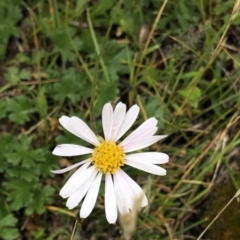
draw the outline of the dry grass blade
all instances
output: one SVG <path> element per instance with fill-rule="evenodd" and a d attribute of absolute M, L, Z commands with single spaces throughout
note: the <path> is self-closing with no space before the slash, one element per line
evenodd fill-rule
<path fill-rule="evenodd" d="M 148 23 L 144 23 L 146 24 L 143 24 L 141 28 L 139 33 L 139 37 L 138 38 L 140 47 L 143 48 L 146 42 L 149 35 L 150 29 L 150 25 Z"/>
<path fill-rule="evenodd" d="M 234 5 L 231 17 L 231 20 L 234 20 L 237 16 L 239 14 L 240 8 L 240 0 L 236 0 L 235 5 Z"/>
<path fill-rule="evenodd" d="M 236 0 L 235 4 L 234 4 L 231 16 L 229 21 L 222 35 L 220 40 L 219 41 L 217 46 L 214 51 L 213 55 L 214 59 L 218 54 L 221 48 L 219 47 L 225 45 L 223 44 L 225 40 L 225 37 L 230 26 L 232 22 L 237 16 L 239 14 L 240 6 L 240 0 Z"/>

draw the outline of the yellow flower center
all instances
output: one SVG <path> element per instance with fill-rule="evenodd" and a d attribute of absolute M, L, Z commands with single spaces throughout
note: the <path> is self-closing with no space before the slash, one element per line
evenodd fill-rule
<path fill-rule="evenodd" d="M 95 148 L 92 154 L 92 162 L 96 167 L 98 170 L 104 173 L 115 173 L 118 169 L 119 171 L 120 167 L 124 165 L 124 161 L 125 155 L 121 146 L 115 144 L 114 142 L 105 141 Z"/>

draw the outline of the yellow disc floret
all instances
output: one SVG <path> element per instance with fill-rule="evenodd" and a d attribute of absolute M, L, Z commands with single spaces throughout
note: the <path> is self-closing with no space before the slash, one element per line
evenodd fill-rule
<path fill-rule="evenodd" d="M 115 173 L 118 169 L 119 171 L 120 167 L 124 165 L 124 161 L 125 155 L 121 146 L 117 145 L 113 142 L 108 141 L 104 141 L 98 146 L 94 149 L 92 156 L 92 162 L 96 167 L 98 170 L 104 173 Z"/>

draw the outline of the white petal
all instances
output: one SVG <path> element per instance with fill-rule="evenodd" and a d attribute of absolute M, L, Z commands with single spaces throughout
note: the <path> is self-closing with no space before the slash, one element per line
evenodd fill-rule
<path fill-rule="evenodd" d="M 64 187 L 71 183 L 72 180 L 73 182 L 75 178 L 79 179 L 79 175 L 81 178 L 81 174 L 88 168 L 91 163 L 92 162 L 88 159 L 83 165 L 84 166 L 82 166 L 73 173 L 67 181 L 64 186 Z"/>
<path fill-rule="evenodd" d="M 77 206 L 86 194 L 90 187 L 92 183 L 98 172 L 97 169 L 95 169 L 88 179 L 83 183 L 79 189 L 68 198 L 66 205 L 69 209 L 72 209 Z"/>
<path fill-rule="evenodd" d="M 155 135 L 157 136 L 153 136 L 149 138 L 147 138 L 141 141 L 137 141 L 136 139 L 136 142 L 130 143 L 124 146 L 123 149 L 125 153 L 134 151 L 142 149 L 147 147 L 153 144 L 166 137 L 168 136 L 166 135 Z"/>
<path fill-rule="evenodd" d="M 169 156 L 167 154 L 159 152 L 147 152 L 143 153 L 139 153 L 131 154 L 126 156 L 125 159 L 131 162 L 149 163 L 156 164 L 163 164 L 168 162 L 169 160 Z"/>
<path fill-rule="evenodd" d="M 114 174 L 114 182 L 116 185 L 116 181 L 118 185 L 123 197 L 125 203 L 129 209 L 131 209 L 133 205 L 134 196 L 132 196 L 131 188 L 129 187 L 128 183 L 127 183 L 119 172 L 119 171 Z"/>
<path fill-rule="evenodd" d="M 119 139 L 126 133 L 136 120 L 139 113 L 139 107 L 137 105 L 133 105 L 126 114 L 122 124 L 117 133 L 114 139 L 115 139 L 116 142 Z"/>
<path fill-rule="evenodd" d="M 116 197 L 117 207 L 121 215 L 125 215 L 129 213 L 129 210 L 127 204 L 126 205 L 125 200 L 123 196 L 125 194 L 124 192 L 122 193 L 121 189 L 117 181 L 116 180 L 116 176 L 115 176 L 116 174 L 113 175 L 114 179 L 114 185 L 115 193 Z"/>
<path fill-rule="evenodd" d="M 111 139 L 112 137 L 113 121 L 113 109 L 111 104 L 109 103 L 108 103 L 104 105 L 102 112 L 102 123 L 105 139 L 106 140 L 113 140 Z"/>
<path fill-rule="evenodd" d="M 126 159 L 125 164 L 141 170 L 152 174 L 159 175 L 161 176 L 166 175 L 166 170 L 160 167 L 153 164 L 148 164 L 136 162 L 131 162 L 127 160 Z"/>
<path fill-rule="evenodd" d="M 73 144 L 63 144 L 56 146 L 52 153 L 55 155 L 60 156 L 75 156 L 87 154 L 92 153 L 93 151 L 92 149 L 85 147 Z"/>
<path fill-rule="evenodd" d="M 101 181 L 102 175 L 102 174 L 100 171 L 97 176 L 94 180 L 84 200 L 81 208 L 80 215 L 81 218 L 85 218 L 89 216 L 89 215 L 92 211 L 96 202 L 98 194 Z"/>
<path fill-rule="evenodd" d="M 70 122 L 70 118 L 66 116 L 62 116 L 59 120 L 60 124 L 68 131 L 73 134 L 81 138 L 76 132 L 72 126 Z"/>
<path fill-rule="evenodd" d="M 124 191 L 124 196 L 127 195 L 129 195 L 130 200 L 125 200 L 125 202 L 129 202 L 128 206 L 131 210 L 132 209 L 134 201 L 135 201 L 138 196 L 136 196 L 132 190 L 132 189 L 126 180 L 124 175 L 123 174 L 124 171 L 122 169 L 118 169 L 120 170 L 116 173 L 116 177 L 117 179 L 119 184 L 122 185 L 123 185 L 122 190 L 123 193 Z"/>
<path fill-rule="evenodd" d="M 153 127 L 153 128 L 146 129 L 145 131 L 139 132 L 133 135 L 132 134 L 130 138 L 126 138 L 123 143 L 122 141 L 120 144 L 122 147 L 133 144 L 137 144 L 139 142 L 145 141 L 145 140 L 150 138 L 156 133 L 158 129 L 157 127 Z"/>
<path fill-rule="evenodd" d="M 115 108 L 114 110 L 113 117 L 113 124 L 112 135 L 112 139 L 110 140 L 114 141 L 116 140 L 116 136 L 124 120 L 126 112 L 126 105 L 120 102 L 119 102 Z"/>
<path fill-rule="evenodd" d="M 128 144 L 133 142 L 140 141 L 144 140 L 144 139 L 152 136 L 156 133 L 157 129 L 156 124 L 157 126 L 157 121 L 155 118 L 151 118 L 147 120 L 142 124 L 134 131 L 119 144 L 122 146 L 124 146 Z"/>
<path fill-rule="evenodd" d="M 63 187 L 60 192 L 60 196 L 64 198 L 66 198 L 70 196 L 81 187 L 81 186 L 91 175 L 95 170 L 96 168 L 95 166 L 91 166 L 87 170 L 85 165 L 84 165 L 74 173 L 69 179 Z"/>
<path fill-rule="evenodd" d="M 146 196 L 144 192 L 140 186 L 131 178 L 121 169 L 119 170 L 119 174 L 121 174 L 124 179 L 129 185 L 129 186 L 131 189 L 133 193 L 133 197 L 134 196 L 138 198 L 141 196 L 143 196 L 142 203 L 141 202 L 141 207 L 144 207 L 148 205 L 148 201 Z"/>
<path fill-rule="evenodd" d="M 79 137 L 95 146 L 100 144 L 100 143 L 97 137 L 94 133 L 85 122 L 80 119 L 81 118 L 75 117 L 71 117 L 70 120 L 70 122 L 73 128 L 78 135 Z"/>
<path fill-rule="evenodd" d="M 80 119 L 76 117 L 74 117 L 70 118 L 66 116 L 62 116 L 59 120 L 60 124 L 67 130 L 78 137 L 94 145 L 98 145 L 99 143 L 99 141 L 95 135 L 92 131 L 87 125 L 86 123 L 85 123 Z M 89 140 L 90 138 L 90 142 Z"/>
<path fill-rule="evenodd" d="M 90 160 L 83 160 L 83 161 L 76 163 L 66 168 L 58 170 L 50 170 L 52 173 L 57 174 L 61 174 L 69 171 L 85 163 L 89 161 Z"/>
<path fill-rule="evenodd" d="M 105 211 L 107 220 L 110 224 L 114 224 L 116 222 L 117 218 L 117 207 L 116 198 L 115 194 L 114 187 L 111 174 L 106 174 L 105 179 Z"/>

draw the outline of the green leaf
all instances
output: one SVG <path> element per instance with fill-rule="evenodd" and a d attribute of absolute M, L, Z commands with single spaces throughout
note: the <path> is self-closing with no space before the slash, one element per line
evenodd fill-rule
<path fill-rule="evenodd" d="M 89 1 L 87 0 L 79 0 L 81 1 L 76 1 L 76 6 L 74 10 L 73 8 L 74 12 L 74 16 L 75 16 L 79 17 L 84 10 L 85 10 L 84 7 L 87 3 Z"/>
<path fill-rule="evenodd" d="M 165 116 L 164 111 L 164 106 L 161 102 L 159 98 L 160 97 L 155 96 L 151 96 L 153 97 L 150 97 L 146 105 L 146 111 L 147 115 L 149 118 L 154 116 L 155 117 L 159 120 L 158 122 L 158 126 L 161 128 L 165 127 L 164 126 L 164 122 L 160 120 Z"/>
<path fill-rule="evenodd" d="M 83 50 L 84 52 L 93 54 L 94 45 L 93 42 L 90 31 L 89 29 L 83 29 L 81 36 L 83 43 Z M 95 53 L 94 56 L 95 57 L 96 57 Z"/>
<path fill-rule="evenodd" d="M 40 175 L 40 170 L 39 172 L 38 168 L 32 169 L 19 168 L 19 166 L 15 166 L 17 167 L 12 167 L 7 171 L 6 175 L 10 177 L 10 178 L 14 177 L 18 177 L 20 179 L 26 180 L 28 182 L 36 181 L 38 180 L 38 176 L 36 175 Z"/>
<path fill-rule="evenodd" d="M 126 73 L 127 75 L 129 72 L 129 67 L 125 64 L 121 63 L 124 61 L 127 62 L 127 58 L 130 53 L 127 53 L 126 47 L 118 44 L 117 45 L 116 41 L 110 41 L 112 42 L 108 42 L 108 44 L 105 49 L 103 58 L 108 70 L 111 81 L 119 81 L 120 76 L 118 75 Z"/>
<path fill-rule="evenodd" d="M 13 148 L 11 152 L 5 154 L 7 161 L 13 165 L 14 166 L 19 165 L 21 162 L 21 166 L 25 168 L 31 168 L 35 166 L 37 160 L 38 161 L 43 161 L 44 159 L 44 151 L 41 149 L 32 150 L 30 147 L 32 142 L 31 138 L 28 137 L 24 135 L 20 135 L 17 139 L 17 140 L 13 146 Z"/>
<path fill-rule="evenodd" d="M 15 225 L 17 221 L 17 219 L 15 218 L 10 214 L 8 215 L 0 221 L 0 228 L 3 227 L 8 227 L 15 226 Z"/>
<path fill-rule="evenodd" d="M 201 95 L 201 90 L 197 87 L 196 87 L 192 90 L 190 87 L 184 90 L 180 90 L 179 92 L 180 96 L 182 96 L 185 100 L 187 97 L 187 101 L 192 107 L 197 108 L 198 106 L 198 104 L 200 100 L 200 98 L 202 94 Z"/>
<path fill-rule="evenodd" d="M 39 171 L 44 178 L 49 176 L 53 174 L 49 171 L 51 170 L 58 169 L 59 167 L 59 162 L 58 164 L 59 157 L 52 154 L 51 152 L 47 151 L 46 153 L 45 151 L 44 157 L 45 161 L 44 161 L 40 164 L 39 165 Z M 67 142 L 69 141 L 64 141 Z M 72 133 L 71 135 L 73 135 Z M 62 142 L 64 142 L 63 140 Z"/>
<path fill-rule="evenodd" d="M 51 196 L 53 196 L 53 194 L 55 191 L 55 189 L 48 185 L 45 185 L 40 191 L 38 190 L 34 192 L 34 201 L 28 206 L 26 210 L 26 214 L 29 215 L 33 213 L 35 210 L 38 214 L 42 214 L 44 212 L 45 208 L 45 204 L 48 203 L 52 202 Z"/>
<path fill-rule="evenodd" d="M 5 229 L 0 229 L 0 237 L 3 237 L 0 239 L 7 240 L 13 240 L 17 239 L 18 235 L 19 235 L 18 230 L 17 228 L 3 228 Z"/>
<path fill-rule="evenodd" d="M 37 17 L 37 22 L 42 33 L 46 35 L 52 43 L 53 49 L 51 50 L 51 54 L 59 55 L 61 56 L 61 60 L 65 63 L 67 61 L 75 61 L 76 59 L 76 55 L 74 51 L 74 49 L 80 50 L 82 46 L 82 40 L 78 38 L 80 37 L 76 35 L 76 29 L 70 27 L 66 30 L 65 26 L 59 26 L 53 30 L 51 26 L 52 25 L 46 24 L 42 21 L 41 17 Z"/>
<path fill-rule="evenodd" d="M 1 119 L 5 118 L 7 113 L 6 108 L 6 101 L 0 101 L 0 119 Z"/>
<path fill-rule="evenodd" d="M 25 96 L 21 95 L 10 99 L 7 99 L 7 109 L 9 113 L 10 111 L 9 118 L 12 122 L 14 122 L 20 124 L 24 124 L 24 123 L 29 121 L 30 119 L 30 114 L 35 111 L 32 101 Z"/>
<path fill-rule="evenodd" d="M 73 68 L 70 68 L 64 72 L 64 74 L 60 80 L 60 81 L 54 84 L 50 91 L 52 95 L 54 100 L 58 102 L 63 102 L 66 100 L 70 100 L 70 102 L 75 103 L 81 100 L 81 96 L 85 94 L 85 91 L 83 87 L 85 83 L 86 79 L 86 75 L 80 74 L 77 70 Z"/>
<path fill-rule="evenodd" d="M 25 69 L 22 69 L 19 73 L 19 78 L 22 80 L 30 80 L 31 76 L 30 72 Z"/>
<path fill-rule="evenodd" d="M 91 16 L 94 17 L 102 15 L 105 15 L 107 11 L 111 9 L 115 3 L 113 0 L 100 0 L 96 2 L 91 9 Z"/>
<path fill-rule="evenodd" d="M 5 182 L 2 184 L 5 190 L 7 190 L 8 194 L 7 196 L 7 200 L 9 203 L 12 210 L 18 210 L 23 207 L 27 207 L 33 200 L 33 194 L 31 191 L 33 187 L 34 187 L 32 183 L 29 183 L 24 180 L 22 180 L 18 178 L 15 179 L 13 178 L 12 177 L 10 182 Z"/>
<path fill-rule="evenodd" d="M 17 222 L 17 220 L 12 214 L 8 214 L 8 215 L 2 218 L 1 216 L 0 225 L 0 238 L 6 240 L 12 240 L 17 239 L 18 235 L 19 235 L 18 231 L 15 227 Z"/>
<path fill-rule="evenodd" d="M 8 161 L 7 163 L 6 158 L 5 154 L 8 153 L 9 153 L 13 150 L 13 146 L 15 142 L 15 138 L 10 134 L 3 134 L 0 138 L 0 161 L 1 163 L 0 172 L 3 172 L 7 170 L 8 168 Z"/>
<path fill-rule="evenodd" d="M 47 114 L 48 106 L 44 90 L 41 88 L 38 92 L 37 96 L 35 100 L 36 104 L 36 107 L 41 117 L 41 119 L 45 118 Z"/>
<path fill-rule="evenodd" d="M 124 32 L 129 33 L 127 34 L 133 35 L 135 30 L 135 26 L 132 16 L 126 16 L 126 18 L 122 18 L 120 21 L 120 24 Z"/>
<path fill-rule="evenodd" d="M 9 66 L 8 71 L 5 75 L 6 81 L 7 79 L 10 83 L 14 84 L 18 83 L 18 82 L 20 79 L 18 74 L 19 72 L 18 68 L 14 66 L 11 67 L 10 68 Z"/>
<path fill-rule="evenodd" d="M 18 165 L 19 164 L 21 160 L 20 158 L 20 154 L 17 152 L 12 153 L 10 152 L 11 153 L 6 153 L 5 155 L 7 159 L 7 161 L 13 165 L 14 166 Z"/>
<path fill-rule="evenodd" d="M 145 69 L 144 68 L 143 74 L 143 78 L 147 80 L 149 81 L 147 82 L 157 82 L 159 78 L 159 71 L 155 68 L 152 66 L 149 67 Z"/>
<path fill-rule="evenodd" d="M 117 94 L 118 96 L 119 91 L 116 86 L 117 83 L 107 83 L 103 81 L 99 80 L 99 83 L 97 91 L 97 102 L 95 107 L 96 111 L 96 115 L 100 113 L 99 112 L 102 108 L 103 105 L 107 102 L 111 101 L 116 98 Z M 102 94 L 103 93 L 105 94 Z"/>
<path fill-rule="evenodd" d="M 31 76 L 30 72 L 25 69 L 22 69 L 20 72 L 19 69 L 17 67 L 13 66 L 8 68 L 8 72 L 5 75 L 6 81 L 7 79 L 10 83 L 15 84 L 16 84 L 21 80 L 29 80 Z"/>
<path fill-rule="evenodd" d="M 13 1 L 1 1 L 0 4 L 0 37 L 1 35 L 0 42 L 0 60 L 1 58 L 2 60 L 5 55 L 7 49 L 7 45 L 11 36 L 17 36 L 18 34 L 17 28 L 16 25 L 22 16 L 21 10 L 20 7 L 21 1 L 19 0 L 15 0 Z"/>

